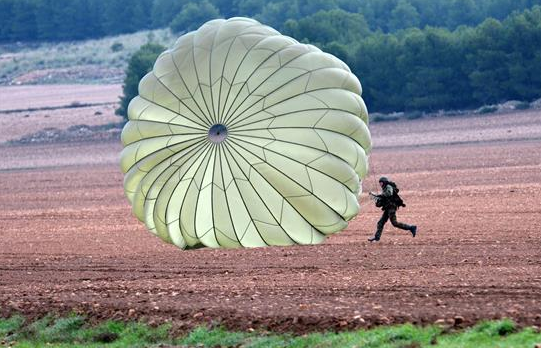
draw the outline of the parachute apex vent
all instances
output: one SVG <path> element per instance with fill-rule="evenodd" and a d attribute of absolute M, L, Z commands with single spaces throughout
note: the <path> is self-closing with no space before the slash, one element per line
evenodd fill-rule
<path fill-rule="evenodd" d="M 208 136 L 210 140 L 210 141 L 216 144 L 220 144 L 221 143 L 227 138 L 228 132 L 227 127 L 221 124 L 215 124 L 209 129 Z"/>

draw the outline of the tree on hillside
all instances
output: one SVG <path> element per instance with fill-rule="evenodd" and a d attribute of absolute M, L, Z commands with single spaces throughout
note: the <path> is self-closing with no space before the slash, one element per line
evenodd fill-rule
<path fill-rule="evenodd" d="M 320 11 L 310 16 L 301 19 L 297 21 L 293 20 L 288 20 L 284 26 L 284 33 L 293 37 L 299 40 L 304 40 L 313 43 L 326 44 L 334 41 L 346 44 L 351 44 L 358 41 L 369 34 L 369 28 L 362 14 L 350 13 L 337 9 L 328 11 Z"/>
<path fill-rule="evenodd" d="M 427 110 L 448 109 L 453 108 L 457 105 L 469 105 L 472 101 L 467 75 L 463 73 L 461 66 L 463 58 L 462 47 L 453 34 L 445 29 L 428 27 L 424 30 L 410 29 L 404 37 L 402 54 L 396 60 L 404 80 L 405 86 L 402 92 L 404 96 L 404 109 L 409 110 Z"/>
<path fill-rule="evenodd" d="M 329 11 L 337 8 L 337 5 L 334 0 L 296 0 L 291 2 L 296 5 L 299 16 L 302 17 L 309 16 L 321 11 Z"/>
<path fill-rule="evenodd" d="M 137 31 L 152 28 L 152 20 L 149 16 L 150 9 L 152 8 L 153 0 L 142 0 L 134 1 L 132 0 L 132 10 L 129 28 L 130 31 Z"/>
<path fill-rule="evenodd" d="M 470 26 L 474 25 L 479 22 L 483 18 L 479 18 L 479 10 L 474 0 L 453 0 L 449 5 L 448 14 L 446 17 L 446 21 L 444 24 L 449 28 L 453 29 L 460 25 L 465 25 Z"/>
<path fill-rule="evenodd" d="M 261 12 L 263 8 L 267 2 L 266 0 L 239 0 L 235 2 L 238 10 L 238 15 L 241 16 L 247 16 L 252 17 Z"/>
<path fill-rule="evenodd" d="M 35 7 L 34 3 L 28 0 L 22 0 L 13 2 L 13 16 L 7 24 L 11 23 L 10 34 L 10 39 L 15 40 L 36 40 L 38 34 L 36 24 L 35 11 Z M 6 24 L 2 23 L 2 27 Z"/>
<path fill-rule="evenodd" d="M 331 54 L 338 58 L 344 62 L 349 66 L 351 66 L 351 56 L 349 53 L 347 45 L 339 43 L 339 42 L 334 41 L 327 44 L 320 46 L 323 51 Z"/>
<path fill-rule="evenodd" d="M 364 1 L 359 9 L 359 12 L 362 13 L 370 25 L 370 28 L 375 31 L 380 30 L 387 32 L 388 30 L 388 23 L 390 16 L 391 11 L 395 8 L 397 4 L 397 0 L 368 0 Z"/>
<path fill-rule="evenodd" d="M 177 15 L 188 2 L 188 0 L 154 0 L 152 5 L 151 14 L 152 24 L 154 28 L 168 26 L 176 15 Z"/>
<path fill-rule="evenodd" d="M 370 36 L 357 45 L 354 54 L 353 72 L 358 76 L 363 86 L 363 97 L 372 110 L 376 110 L 385 112 L 390 111 L 401 110 L 405 103 L 403 90 L 405 82 L 402 72 L 397 69 L 396 58 L 402 54 L 403 48 L 402 42 L 394 35 L 378 33 Z"/>
<path fill-rule="evenodd" d="M 391 18 L 389 22 L 389 31 L 396 31 L 400 29 L 414 27 L 418 27 L 420 23 L 420 17 L 415 7 L 411 5 L 408 1 L 404 0 L 400 0 L 395 8 L 391 11 Z"/>
<path fill-rule="evenodd" d="M 191 31 L 196 29 L 209 20 L 219 18 L 220 16 L 218 9 L 207 0 L 204 0 L 196 3 L 191 2 L 184 6 L 180 12 L 175 16 L 170 25 L 170 27 L 174 33 Z"/>
<path fill-rule="evenodd" d="M 293 1 L 285 0 L 280 0 L 276 1 L 269 1 L 263 8 L 261 12 L 255 16 L 255 19 L 274 28 L 281 29 L 284 23 L 289 19 L 293 19 L 295 20 L 299 18 L 298 10 Z"/>
<path fill-rule="evenodd" d="M 0 1 L 0 23 L 3 23 L 0 26 L 0 39 L 6 39 L 11 38 L 12 34 L 12 26 L 13 8 L 14 4 L 10 1 Z"/>
<path fill-rule="evenodd" d="M 532 100 L 541 97 L 541 6 L 537 6 L 530 10 L 525 12 L 511 17 L 503 23 L 508 29 L 506 32 L 507 52 L 507 66 L 509 71 L 511 99 L 528 100 Z"/>
<path fill-rule="evenodd" d="M 120 106 L 115 112 L 118 115 L 122 115 L 127 121 L 127 111 L 129 102 L 136 96 L 138 95 L 138 86 L 139 82 L 146 74 L 152 70 L 153 65 L 160 53 L 166 49 L 164 46 L 153 43 L 147 43 L 140 48 L 130 59 L 126 72 L 123 88 L 123 96 L 121 97 Z"/>
<path fill-rule="evenodd" d="M 509 77 L 507 67 L 507 56 L 505 50 L 505 34 L 506 28 L 498 21 L 494 19 L 488 19 L 475 29 L 475 34 L 471 39 L 471 41 L 466 44 L 471 52 L 468 56 L 469 66 L 471 69 L 469 75 L 470 82 L 474 90 L 474 97 L 481 102 L 485 104 L 503 101 L 507 98 L 507 90 L 509 86 Z"/>
<path fill-rule="evenodd" d="M 49 0 L 44 0 L 37 3 L 35 13 L 36 13 L 35 17 L 38 34 L 38 38 L 44 40 L 53 40 L 56 36 L 55 30 L 56 26 L 55 14 L 56 10 L 54 6 L 53 1 Z"/>

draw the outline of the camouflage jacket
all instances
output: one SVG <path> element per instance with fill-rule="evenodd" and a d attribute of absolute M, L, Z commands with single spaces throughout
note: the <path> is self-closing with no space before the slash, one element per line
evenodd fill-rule
<path fill-rule="evenodd" d="M 382 210 L 398 209 L 396 204 L 392 199 L 394 192 L 393 186 L 389 184 L 387 184 L 383 189 L 381 194 L 380 194 L 376 196 L 378 200 L 378 201 L 381 205 Z"/>

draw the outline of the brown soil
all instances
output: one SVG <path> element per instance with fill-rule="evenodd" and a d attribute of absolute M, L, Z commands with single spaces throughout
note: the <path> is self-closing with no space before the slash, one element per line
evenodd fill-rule
<path fill-rule="evenodd" d="M 65 132 L 76 125 L 98 126 L 102 126 L 121 122 L 122 118 L 114 114 L 115 108 L 114 104 L 97 106 L 74 108 L 64 108 L 53 110 L 44 110 L 28 112 L 20 112 L 4 114 L 0 114 L 0 143 L 8 141 L 14 142 L 23 139 L 36 139 L 36 142 L 49 142 L 49 138 L 43 136 L 44 130 L 53 130 L 58 133 Z"/>
<path fill-rule="evenodd" d="M 88 129 L 81 130 L 74 125 L 84 125 L 92 127 L 108 125 L 121 122 L 121 117 L 115 114 L 121 92 L 121 86 L 117 85 L 52 85 L 50 86 L 16 86 L 0 87 L 0 99 L 2 103 L 0 107 L 0 143 L 7 142 L 39 143 L 57 141 L 66 141 L 111 138 L 111 132 L 103 132 L 96 134 Z M 118 130 L 115 134 L 118 139 Z"/>
<path fill-rule="evenodd" d="M 132 215 L 122 191 L 122 178 L 117 161 L 121 146 L 116 142 L 1 146 L 0 177 L 0 316 L 18 312 L 31 316 L 75 311 L 94 318 L 143 319 L 153 322 L 171 321 L 181 330 L 205 323 L 219 323 L 234 329 L 260 328 L 300 332 L 328 329 L 346 329 L 392 323 L 432 323 L 439 319 L 469 325 L 481 319 L 511 317 L 520 323 L 541 325 L 541 196 L 540 115 L 526 112 L 505 116 L 423 120 L 373 125 L 375 147 L 371 160 L 374 173 L 364 182 L 365 190 L 375 189 L 375 176 L 387 174 L 399 183 L 408 206 L 399 212 L 399 219 L 419 225 L 418 236 L 413 239 L 406 233 L 387 227 L 380 243 L 370 245 L 366 240 L 372 233 L 380 213 L 363 194 L 361 201 L 363 210 L 345 231 L 330 238 L 323 245 L 235 250 L 201 250 L 182 251 L 155 238 Z M 463 134 L 475 134 L 474 128 L 481 131 L 474 139 Z"/>
<path fill-rule="evenodd" d="M 122 92 L 121 85 L 116 84 L 114 85 L 47 85 L 25 86 L 0 86 L 0 99 L 2 102 L 0 108 L 0 112 L 8 110 L 16 110 L 33 108 L 66 106 L 75 103 L 85 103 L 89 104 L 100 103 L 117 103 Z"/>
<path fill-rule="evenodd" d="M 34 70 L 15 77 L 9 81 L 9 84 L 14 85 L 37 84 L 45 84 L 58 81 L 67 81 L 74 82 L 78 81 L 82 82 L 89 81 L 100 81 L 104 83 L 117 83 L 122 82 L 125 74 L 124 69 L 118 68 L 109 68 L 90 65 L 81 65 L 72 67 Z"/>

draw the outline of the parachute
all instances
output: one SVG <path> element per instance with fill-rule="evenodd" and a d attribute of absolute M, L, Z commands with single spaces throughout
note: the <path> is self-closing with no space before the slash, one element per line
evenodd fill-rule
<path fill-rule="evenodd" d="M 128 121 L 122 132 L 121 168 L 124 174 L 124 188 L 135 216 L 145 224 L 149 231 L 183 249 L 200 247 L 225 248 L 319 244 L 329 235 L 344 229 L 359 212 L 360 181 L 368 171 L 368 154 L 371 148 L 367 109 L 361 95 L 361 85 L 345 63 L 313 46 L 301 43 L 249 18 L 232 18 L 209 21 L 196 30 L 180 37 L 173 46 L 158 57 L 151 71 L 139 83 L 139 95 L 128 104 Z"/>

